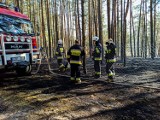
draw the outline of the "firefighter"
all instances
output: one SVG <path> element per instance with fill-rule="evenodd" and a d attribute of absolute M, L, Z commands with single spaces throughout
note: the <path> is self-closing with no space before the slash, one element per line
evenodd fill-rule
<path fill-rule="evenodd" d="M 106 42 L 105 59 L 106 57 L 106 71 L 108 78 L 109 81 L 113 81 L 113 76 L 115 75 L 114 66 L 113 65 L 116 61 L 116 56 L 115 58 L 116 54 L 116 47 L 112 39 L 110 38 L 108 42 Z"/>
<path fill-rule="evenodd" d="M 80 72 L 80 67 L 82 63 L 82 58 L 85 54 L 85 53 L 82 47 L 80 46 L 79 41 L 80 40 L 75 40 L 75 45 L 71 46 L 67 53 L 67 57 L 68 61 L 70 64 L 71 71 L 71 75 L 70 80 L 75 83 L 81 83 Z"/>
<path fill-rule="evenodd" d="M 94 36 L 92 40 L 93 40 L 94 47 L 94 51 L 93 51 L 92 55 L 94 62 L 95 77 L 96 78 L 102 77 L 101 76 L 101 68 L 102 54 L 102 47 L 100 43 L 99 42 L 99 37 L 95 36 Z"/>
<path fill-rule="evenodd" d="M 64 67 L 63 63 L 64 55 L 64 49 L 62 40 L 60 40 L 62 39 L 58 40 L 58 45 L 56 49 L 56 55 L 57 61 L 59 68 L 60 71 L 64 71 L 65 70 Z"/>

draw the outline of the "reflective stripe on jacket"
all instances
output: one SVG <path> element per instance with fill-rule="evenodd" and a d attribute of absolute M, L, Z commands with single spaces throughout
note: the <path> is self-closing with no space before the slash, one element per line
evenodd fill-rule
<path fill-rule="evenodd" d="M 108 59 L 105 61 L 109 63 L 114 62 L 112 63 L 116 62 L 116 58 L 112 59 Z"/>
<path fill-rule="evenodd" d="M 97 61 L 101 61 L 102 59 L 102 48 L 99 44 L 99 46 L 95 46 L 95 48 L 92 55 L 93 55 L 93 59 Z"/>
<path fill-rule="evenodd" d="M 86 55 L 85 54 L 85 53 L 81 46 L 79 45 L 73 45 L 69 50 L 67 54 L 67 57 L 70 62 L 70 64 L 76 64 L 81 65 L 82 63 L 82 56 Z"/>
<path fill-rule="evenodd" d="M 116 62 L 115 56 L 116 54 L 116 46 L 113 44 L 108 44 L 110 45 L 106 46 L 105 54 L 106 62 Z"/>
<path fill-rule="evenodd" d="M 56 51 L 56 55 L 57 59 L 63 59 L 64 51 L 64 49 L 62 45 L 58 45 Z"/>

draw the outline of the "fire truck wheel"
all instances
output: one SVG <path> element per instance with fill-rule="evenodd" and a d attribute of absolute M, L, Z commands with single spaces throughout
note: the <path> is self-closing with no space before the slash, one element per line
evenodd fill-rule
<path fill-rule="evenodd" d="M 29 65 L 24 68 L 18 68 L 16 71 L 17 74 L 21 76 L 24 75 L 30 75 L 31 73 L 31 65 Z"/>
<path fill-rule="evenodd" d="M 23 68 L 18 68 L 16 69 L 16 73 L 21 76 L 26 75 L 31 75 L 31 65 L 29 65 Z"/>
<path fill-rule="evenodd" d="M 26 68 L 25 74 L 26 73 L 27 75 L 31 75 L 32 68 L 31 65 L 28 65 Z"/>

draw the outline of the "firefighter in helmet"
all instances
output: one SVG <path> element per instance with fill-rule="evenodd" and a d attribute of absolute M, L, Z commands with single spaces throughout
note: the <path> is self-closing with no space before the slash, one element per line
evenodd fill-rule
<path fill-rule="evenodd" d="M 81 83 L 80 72 L 80 67 L 82 63 L 82 58 L 85 54 L 85 53 L 82 47 L 80 46 L 79 41 L 80 40 L 75 40 L 75 45 L 71 46 L 67 53 L 68 62 L 70 63 L 71 73 L 71 75 L 70 80 L 75 83 Z"/>
<path fill-rule="evenodd" d="M 64 49 L 62 40 L 60 40 L 62 39 L 58 40 L 58 45 L 56 49 L 56 55 L 58 66 L 59 66 L 59 70 L 63 70 L 62 69 L 64 70 L 63 60 L 64 58 Z"/>
<path fill-rule="evenodd" d="M 115 75 L 114 66 L 113 64 L 116 62 L 116 56 L 115 58 L 116 54 L 116 47 L 112 39 L 110 38 L 108 42 L 106 42 L 105 58 L 106 60 L 106 71 L 108 78 L 109 81 L 113 81 L 113 76 Z"/>
<path fill-rule="evenodd" d="M 93 51 L 92 55 L 94 62 L 95 77 L 95 78 L 99 78 L 101 75 L 101 68 L 102 54 L 102 47 L 99 41 L 99 37 L 95 36 L 94 36 L 92 40 L 93 40 L 94 47 L 94 51 Z"/>

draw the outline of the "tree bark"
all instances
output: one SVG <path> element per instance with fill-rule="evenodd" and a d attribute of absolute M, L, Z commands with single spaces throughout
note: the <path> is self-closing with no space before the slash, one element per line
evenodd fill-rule
<path fill-rule="evenodd" d="M 133 53 L 132 44 L 132 8 L 131 10 L 132 6 L 132 0 L 130 0 L 130 47 L 131 57 L 133 57 Z"/>
<path fill-rule="evenodd" d="M 154 35 L 153 26 L 154 28 L 153 23 L 153 2 L 154 1 L 150 0 L 150 31 L 151 37 L 150 35 L 151 43 L 151 57 L 153 60 L 155 56 L 154 45 Z"/>
<path fill-rule="evenodd" d="M 139 49 L 140 45 L 140 37 L 139 39 L 140 35 L 140 31 L 141 25 L 140 27 L 141 23 L 141 18 L 142 4 L 142 0 L 141 1 L 140 9 L 139 22 L 138 28 L 137 41 L 137 57 L 140 57 L 140 47 Z"/>
<path fill-rule="evenodd" d="M 81 29 L 80 23 L 80 19 L 79 6 L 79 0 L 77 0 L 77 8 L 78 20 L 78 27 L 79 35 L 78 39 L 80 40 L 80 44 L 82 44 Z"/>
<path fill-rule="evenodd" d="M 89 48 L 90 58 L 92 55 L 92 20 L 91 13 L 92 15 L 91 10 L 92 12 L 91 6 L 91 2 L 92 1 L 88 0 L 88 9 L 89 13 L 88 16 L 89 22 L 88 26 L 89 30 L 88 33 L 89 31 Z"/>
<path fill-rule="evenodd" d="M 86 0 L 81 0 L 81 4 L 82 14 L 82 44 L 84 51 L 86 51 L 85 48 L 86 50 L 86 45 L 85 32 L 85 21 L 84 8 L 84 1 Z M 86 56 L 84 56 L 83 59 L 83 69 L 86 74 Z"/>
<path fill-rule="evenodd" d="M 97 24 L 96 12 L 95 7 L 96 9 L 95 5 L 96 7 L 96 2 L 94 5 L 94 0 L 92 0 L 93 13 L 94 17 L 93 20 L 94 18 L 94 22 L 95 28 L 94 26 L 95 32 L 95 36 L 98 36 L 98 32 L 97 29 L 97 27 L 98 29 Z"/>
<path fill-rule="evenodd" d="M 107 14 L 108 18 L 107 16 L 108 20 L 108 39 L 111 38 L 111 31 L 110 18 L 110 0 L 107 0 Z"/>
<path fill-rule="evenodd" d="M 102 23 L 102 9 L 101 11 L 102 7 L 101 3 L 102 5 L 102 0 L 99 0 L 98 3 L 98 16 L 99 30 L 99 39 L 103 49 L 103 36 Z M 102 61 L 104 58 L 104 53 L 102 48 Z"/>

